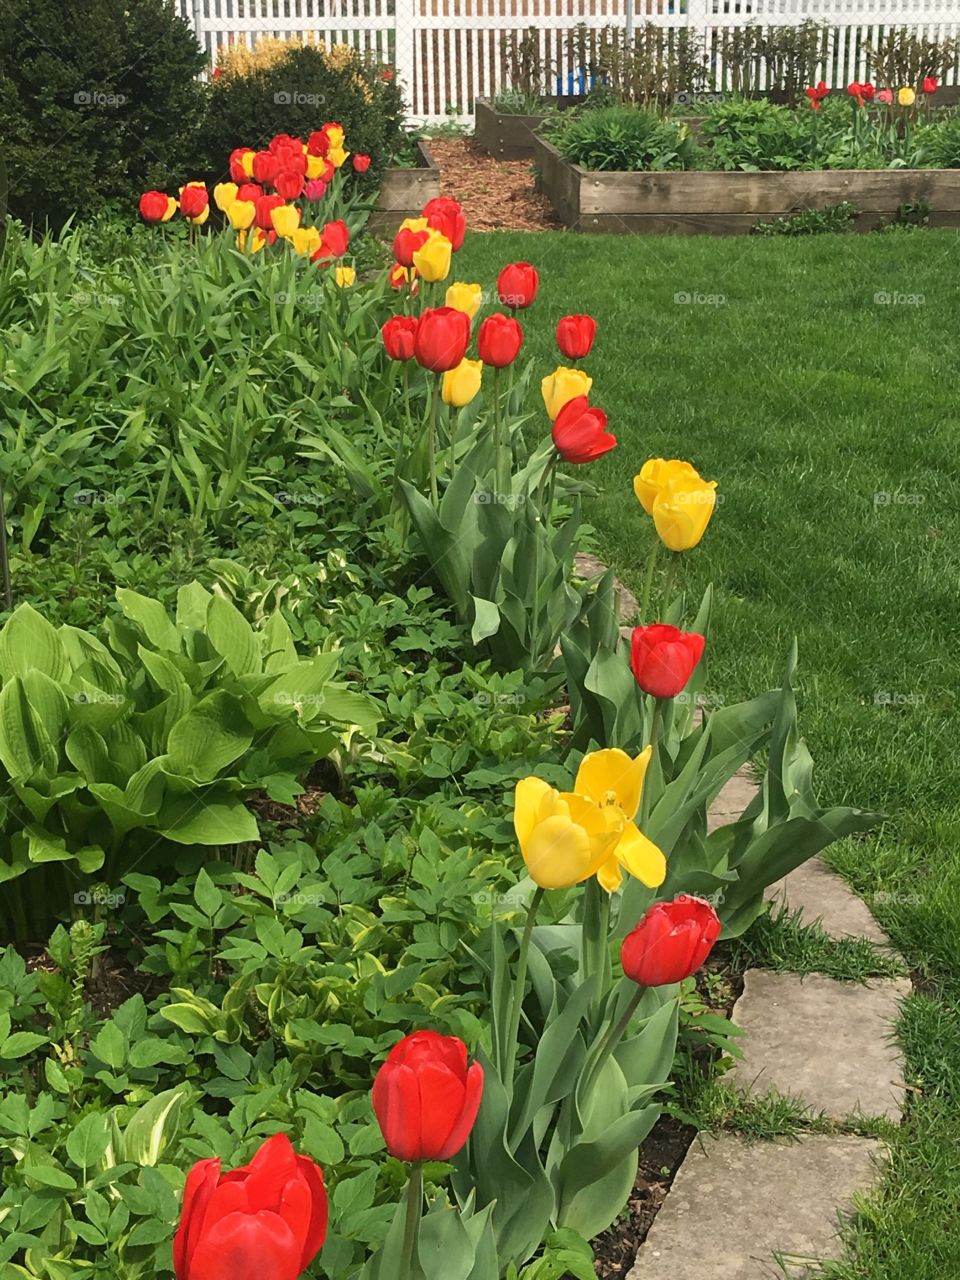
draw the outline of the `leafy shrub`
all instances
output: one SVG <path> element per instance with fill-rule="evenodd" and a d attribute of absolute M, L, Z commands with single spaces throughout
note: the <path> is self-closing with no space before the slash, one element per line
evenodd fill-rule
<path fill-rule="evenodd" d="M 353 50 L 343 45 L 331 50 L 294 41 L 278 55 L 252 65 L 248 73 L 223 75 L 212 84 L 201 142 L 201 152 L 207 173 L 223 174 L 229 154 L 238 146 L 259 147 L 277 133 L 306 137 L 327 121 L 336 121 L 343 126 L 348 149 L 371 155 L 372 163 L 367 181 L 372 183 L 389 161 L 401 139 L 403 112 L 401 92 L 395 78 L 383 78 L 379 64 L 362 58 Z"/>
<path fill-rule="evenodd" d="M 842 202 L 836 205 L 818 209 L 807 209 L 793 215 L 778 218 L 768 222 L 758 222 L 752 229 L 752 234 L 760 236 L 801 236 L 848 231 L 858 212 L 857 208 L 848 202 Z"/>
<path fill-rule="evenodd" d="M 654 113 L 627 106 L 616 106 L 575 113 L 564 113 L 544 126 L 544 132 L 567 160 L 589 170 L 646 171 L 678 170 L 694 167 L 697 153 L 696 144 L 683 125 L 670 121 L 663 121 Z"/>
<path fill-rule="evenodd" d="M 916 128 L 913 134 L 914 143 L 922 155 L 923 163 L 932 167 L 945 168 L 960 168 L 960 111 L 941 117 Z"/>
<path fill-rule="evenodd" d="M 788 108 L 765 100 L 732 99 L 708 105 L 702 127 L 702 139 L 709 149 L 711 166 L 724 171 L 791 170 L 803 168 L 810 157 L 813 146 L 811 122 Z"/>
<path fill-rule="evenodd" d="M 194 583 L 180 588 L 175 621 L 158 602 L 129 589 L 119 594 L 124 616 L 107 622 L 108 643 L 72 627 L 55 628 L 27 604 L 18 608 L 0 633 L 0 809 L 9 852 L 0 869 L 7 907 L 17 931 L 24 932 L 27 909 L 18 879 L 46 863 L 65 863 L 85 874 L 102 870 L 115 878 L 123 857 L 132 850 L 176 846 L 230 846 L 259 838 L 257 823 L 241 797 L 261 789 L 288 799 L 295 792 L 297 775 L 347 742 L 356 730 L 372 732 L 378 719 L 373 703 L 332 680 L 338 661 L 335 652 L 299 659 L 286 623 L 276 612 L 256 631 L 229 602 Z M 48 888 L 47 895 L 31 894 L 41 913 L 62 906 Z"/>
<path fill-rule="evenodd" d="M 87 215 L 111 200 L 132 208 L 142 189 L 170 185 L 189 159 L 204 100 L 204 87 L 195 78 L 206 60 L 189 28 L 163 0 L 83 0 L 65 7 L 56 0 L 5 0 L 0 36 L 0 133 L 9 170 L 10 211 L 25 221 L 58 226 L 73 214 Z"/>

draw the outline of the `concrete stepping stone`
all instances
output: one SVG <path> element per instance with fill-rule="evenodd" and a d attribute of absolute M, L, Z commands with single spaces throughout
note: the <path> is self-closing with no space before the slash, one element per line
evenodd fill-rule
<path fill-rule="evenodd" d="M 707 817 L 707 830 L 708 834 L 718 828 L 739 820 L 745 810 L 759 789 L 749 770 L 745 765 L 723 787 L 710 807 Z"/>
<path fill-rule="evenodd" d="M 830 1119 L 843 1120 L 857 1112 L 899 1123 L 905 1094 L 903 1057 L 893 1035 L 901 1001 L 911 992 L 910 980 L 899 978 L 875 979 L 866 984 L 839 981 L 816 974 L 802 975 L 748 969 L 743 993 L 731 1013 L 733 1021 L 745 1032 L 738 1042 L 745 1053 L 730 1073 L 739 1085 L 756 1093 L 776 1092 L 796 1097 L 817 1113 L 824 1112 Z"/>
<path fill-rule="evenodd" d="M 578 576 L 585 579 L 600 578 L 606 572 L 608 567 L 597 557 L 589 553 L 579 552 L 575 554 L 574 563 L 575 570 Z M 621 583 L 619 579 L 615 579 L 615 589 L 620 595 L 620 614 L 621 620 L 632 619 L 637 613 L 639 606 L 636 597 Z"/>
<path fill-rule="evenodd" d="M 733 1134 L 695 1139 L 626 1280 L 783 1280 L 784 1274 L 796 1280 L 819 1274 L 814 1260 L 839 1259 L 843 1254 L 838 1211 L 849 1213 L 853 1194 L 871 1189 L 877 1179 L 884 1146 L 877 1141 L 849 1135 L 808 1135 L 799 1141 L 749 1143 Z"/>
<path fill-rule="evenodd" d="M 791 913 L 800 911 L 800 922 L 806 926 L 817 924 L 833 939 L 863 938 L 879 947 L 890 948 L 890 940 L 876 921 L 864 901 L 851 890 L 844 878 L 832 870 L 819 857 L 815 857 L 766 890 L 766 897 L 772 901 L 776 910 L 784 903 Z"/>

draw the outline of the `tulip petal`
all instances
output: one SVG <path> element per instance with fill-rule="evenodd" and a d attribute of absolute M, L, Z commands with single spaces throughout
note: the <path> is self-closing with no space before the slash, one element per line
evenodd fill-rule
<path fill-rule="evenodd" d="M 424 1158 L 439 1160 L 462 1113 L 465 1100 L 465 1082 L 464 1077 L 453 1073 L 439 1062 L 422 1064 L 418 1070 L 421 1110 L 421 1150 Z"/>
<path fill-rule="evenodd" d="M 199 1160 L 189 1172 L 184 1188 L 180 1222 L 173 1244 L 174 1268 L 178 1280 L 185 1280 L 190 1255 L 201 1230 L 208 1205 L 216 1188 L 221 1168 L 221 1161 L 215 1158 Z"/>
<path fill-rule="evenodd" d="M 301 1270 L 305 1270 L 322 1247 L 326 1237 L 328 1221 L 328 1199 L 321 1169 L 314 1161 L 304 1156 L 296 1156 L 299 1171 L 311 1194 L 311 1212 L 301 1258 Z"/>
<path fill-rule="evenodd" d="M 387 1147 L 392 1155 L 401 1160 L 412 1161 L 420 1158 L 421 1106 L 417 1075 L 408 1067 L 387 1063 L 379 1071 L 374 1081 L 372 1092 L 372 1102 Z"/>
<path fill-rule="evenodd" d="M 666 877 L 666 859 L 662 851 L 638 829 L 635 823 L 628 821 L 614 852 L 615 858 L 630 874 L 648 887 L 655 888 L 662 884 Z"/>
<path fill-rule="evenodd" d="M 522 846 L 523 855 L 530 877 L 542 888 L 562 888 L 572 886 L 593 873 L 592 861 L 593 849 L 590 836 L 584 828 L 562 815 L 555 815 L 538 823 Z"/>
<path fill-rule="evenodd" d="M 573 790 L 600 805 L 613 802 L 617 804 L 628 818 L 633 818 L 639 808 L 643 781 L 652 753 L 652 748 L 648 747 L 634 759 L 619 748 L 609 748 L 588 753 L 583 757 L 577 775 Z"/>
<path fill-rule="evenodd" d="M 466 1142 L 475 1124 L 481 1102 L 484 1079 L 483 1069 L 480 1063 L 474 1062 L 467 1072 L 463 1104 L 460 1114 L 443 1147 L 438 1156 L 439 1159 L 450 1159 L 459 1152 Z"/>
<path fill-rule="evenodd" d="M 607 893 L 611 894 L 619 890 L 623 879 L 619 863 L 616 856 L 609 856 L 597 872 L 597 878 L 601 886 Z"/>
<path fill-rule="evenodd" d="M 517 783 L 515 790 L 514 815 L 514 827 L 521 849 L 526 844 L 538 820 L 544 797 L 553 790 L 546 782 L 539 778 L 530 776 Z"/>
<path fill-rule="evenodd" d="M 276 1214 L 265 1210 L 253 1214 L 237 1212 L 221 1218 L 200 1240 L 190 1262 L 189 1275 L 182 1280 L 296 1280 L 300 1274 L 301 1253 L 290 1227 Z"/>

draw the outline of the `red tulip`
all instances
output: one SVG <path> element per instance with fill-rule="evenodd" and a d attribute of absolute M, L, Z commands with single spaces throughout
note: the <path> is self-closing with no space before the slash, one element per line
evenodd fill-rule
<path fill-rule="evenodd" d="M 523 340 L 523 331 L 518 321 L 501 313 L 494 313 L 483 320 L 479 328 L 477 337 L 479 358 L 485 364 L 495 368 L 502 368 L 511 364 L 516 358 L 521 348 Z"/>
<path fill-rule="evenodd" d="M 220 1159 L 202 1159 L 191 1169 L 185 1185 L 180 1224 L 174 1240 L 173 1257 L 176 1280 L 298 1280 L 324 1244 L 327 1229 L 328 1207 L 321 1169 L 310 1159 L 296 1154 L 286 1134 L 276 1134 L 261 1145 L 250 1164 L 222 1175 Z"/>
<path fill-rule="evenodd" d="M 295 200 L 301 195 L 304 189 L 304 178 L 302 173 L 290 168 L 286 168 L 277 172 L 275 180 L 276 191 L 287 201 Z"/>
<path fill-rule="evenodd" d="M 369 155 L 361 153 L 355 153 L 352 158 L 352 164 L 354 171 L 360 174 L 366 173 L 370 169 L 371 159 Z"/>
<path fill-rule="evenodd" d="M 273 223 L 270 215 L 273 209 L 281 207 L 286 203 L 281 195 L 275 194 L 269 194 L 259 197 L 256 201 L 256 211 L 255 220 L 257 227 L 265 231 L 273 231 Z"/>
<path fill-rule="evenodd" d="M 557 451 L 565 461 L 576 464 L 582 464 L 590 462 L 616 447 L 617 440 L 607 429 L 607 414 L 601 409 L 589 406 L 587 396 L 578 396 L 567 402 L 559 412 L 553 423 L 552 438 Z"/>
<path fill-rule="evenodd" d="M 312 202 L 319 202 L 324 198 L 328 185 L 328 183 L 320 178 L 308 180 L 305 185 L 304 192 L 306 199 Z"/>
<path fill-rule="evenodd" d="M 152 190 L 142 194 L 139 203 L 139 211 L 145 222 L 152 223 L 160 223 L 166 215 L 169 203 L 169 197 L 163 192 Z"/>
<path fill-rule="evenodd" d="M 421 315 L 415 341 L 415 357 L 420 365 L 435 372 L 446 372 L 456 367 L 464 359 L 470 338 L 470 319 L 464 312 L 445 306 L 438 308 L 424 310 Z"/>
<path fill-rule="evenodd" d="M 928 76 L 923 79 L 922 86 L 923 92 L 929 95 L 935 93 L 938 88 L 938 79 L 932 76 Z"/>
<path fill-rule="evenodd" d="M 428 1160 L 448 1160 L 464 1146 L 476 1120 L 483 1090 L 483 1068 L 477 1061 L 467 1067 L 467 1048 L 460 1039 L 422 1030 L 408 1036 L 393 1047 L 375 1079 L 372 1091 L 373 1106 L 389 1152 L 396 1158 L 407 1161 Z"/>
<path fill-rule="evenodd" d="M 821 80 L 815 87 L 809 87 L 804 90 L 805 95 L 810 99 L 811 108 L 815 111 L 819 111 L 822 99 L 829 95 L 829 90 L 825 82 Z"/>
<path fill-rule="evenodd" d="M 868 101 L 872 100 L 874 98 L 876 91 L 875 87 L 871 82 L 868 82 L 861 84 L 860 88 L 862 98 Z"/>
<path fill-rule="evenodd" d="M 209 195 L 205 186 L 188 185 L 183 188 L 180 195 L 180 211 L 183 217 L 190 218 L 200 217 L 209 204 Z"/>
<path fill-rule="evenodd" d="M 251 202 L 256 202 L 264 193 L 262 187 L 257 184 L 250 182 L 246 182 L 238 186 L 237 200 Z"/>
<path fill-rule="evenodd" d="M 307 153 L 314 156 L 326 157 L 330 148 L 330 142 L 328 134 L 323 130 L 312 132 L 307 143 Z"/>
<path fill-rule="evenodd" d="M 276 173 L 277 167 L 276 157 L 268 151 L 259 151 L 255 153 L 253 164 L 253 177 L 259 184 L 272 184 Z"/>
<path fill-rule="evenodd" d="M 430 227 L 439 231 L 450 240 L 454 253 L 462 247 L 465 238 L 466 220 L 461 205 L 456 199 L 449 197 L 436 197 L 427 202 L 422 211 L 422 216 L 427 218 Z"/>
<path fill-rule="evenodd" d="M 401 228 L 396 234 L 393 245 L 394 257 L 399 264 L 408 268 L 413 267 L 413 254 L 423 246 L 429 238 L 428 230 L 414 231 L 408 228 Z"/>
<path fill-rule="evenodd" d="M 893 91 L 890 89 L 882 89 L 876 94 L 878 102 L 884 105 L 890 105 L 893 103 L 894 99 Z"/>
<path fill-rule="evenodd" d="M 240 147 L 231 152 L 229 160 L 230 173 L 231 181 L 239 185 L 243 183 L 247 180 L 247 176 L 243 166 L 243 158 L 251 149 L 244 147 Z"/>
<path fill-rule="evenodd" d="M 597 321 L 589 315 L 570 315 L 562 318 L 557 324 L 556 335 L 557 345 L 565 357 L 575 360 L 585 358 L 591 350 L 597 332 Z"/>
<path fill-rule="evenodd" d="M 536 297 L 539 285 L 539 277 L 536 268 L 525 261 L 506 265 L 502 270 L 498 280 L 498 292 L 501 303 L 515 310 L 530 307 Z"/>
<path fill-rule="evenodd" d="M 330 254 L 334 257 L 341 257 L 346 253 L 349 246 L 350 236 L 347 225 L 341 220 L 325 223 L 322 229 L 323 242 L 328 247 Z"/>
<path fill-rule="evenodd" d="M 415 268 L 406 268 L 400 263 L 394 263 L 390 270 L 388 277 L 390 285 L 394 290 L 398 290 L 409 287 L 412 296 L 416 296 L 419 291 L 419 283 L 417 279 L 417 273 Z"/>
<path fill-rule="evenodd" d="M 623 940 L 621 954 L 622 966 L 626 976 L 643 987 L 654 987 L 680 982 L 698 970 L 708 956 L 721 931 L 721 923 L 711 903 L 684 894 L 671 902 L 655 904 L 649 908 L 642 920 Z"/>
<path fill-rule="evenodd" d="M 698 633 L 684 633 L 673 625 L 658 623 L 634 628 L 631 643 L 631 666 L 638 684 L 644 692 L 659 698 L 672 698 L 677 696 L 686 686 L 703 653 L 706 638 Z"/>
<path fill-rule="evenodd" d="M 413 358 L 418 322 L 417 317 L 397 315 L 392 317 L 382 326 L 381 333 L 385 349 L 389 357 L 394 360 L 406 361 Z"/>
<path fill-rule="evenodd" d="M 294 151 L 302 155 L 302 150 L 303 144 L 301 139 L 287 134 L 278 134 L 273 137 L 268 145 L 268 150 L 273 154 L 277 154 L 282 150 Z"/>

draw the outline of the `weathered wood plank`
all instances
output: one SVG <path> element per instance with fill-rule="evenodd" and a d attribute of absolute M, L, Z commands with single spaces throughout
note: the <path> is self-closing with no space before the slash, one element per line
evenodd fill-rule
<path fill-rule="evenodd" d="M 526 159 L 532 156 L 534 147 L 533 133 L 543 122 L 545 115 L 523 115 L 497 112 L 489 102 L 478 99 L 475 104 L 475 134 L 477 142 L 494 157 L 505 160 Z"/>
<path fill-rule="evenodd" d="M 739 213 L 735 214 L 654 214 L 588 215 L 570 228 L 585 233 L 619 234 L 742 235 L 749 234 L 758 221 L 769 222 L 780 216 L 791 216 L 786 212 L 776 214 Z M 863 211 L 853 222 L 852 229 L 859 233 L 874 231 L 881 221 L 890 221 L 890 210 Z M 960 210 L 930 213 L 931 227 L 960 228 Z"/>
<path fill-rule="evenodd" d="M 376 209 L 398 213 L 397 222 L 408 216 L 415 216 L 426 202 L 440 195 L 440 172 L 424 140 L 419 140 L 420 164 L 418 168 L 389 168 L 383 174 Z"/>

